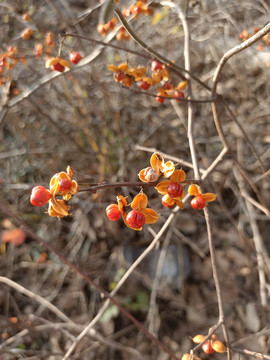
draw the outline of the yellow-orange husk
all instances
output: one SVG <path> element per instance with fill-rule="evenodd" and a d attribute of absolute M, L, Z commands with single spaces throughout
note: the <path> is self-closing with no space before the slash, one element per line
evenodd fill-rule
<path fill-rule="evenodd" d="M 151 224 L 155 223 L 158 219 L 159 217 L 155 210 L 147 208 L 148 209 L 143 209 L 142 212 L 144 214 L 145 218 L 145 223 L 147 224 Z"/>
<path fill-rule="evenodd" d="M 204 199 L 205 200 L 207 201 L 205 202 L 211 202 L 215 200 L 216 200 L 216 195 L 212 193 L 206 193 L 201 195 Z"/>
<path fill-rule="evenodd" d="M 200 335 L 197 335 L 194 337 L 192 339 L 194 343 L 199 343 L 203 342 L 206 337 L 207 336 L 202 335 L 198 334 Z"/>
<path fill-rule="evenodd" d="M 173 174 L 172 173 L 170 181 L 172 182 L 176 182 L 180 183 L 185 181 L 186 176 L 185 172 L 181 169 L 177 170 L 175 170 Z"/>
<path fill-rule="evenodd" d="M 118 66 L 118 70 L 125 72 L 126 72 L 130 69 L 129 68 L 128 64 L 124 63 L 122 63 Z"/>
<path fill-rule="evenodd" d="M 187 87 L 187 83 L 189 82 L 186 81 L 182 81 L 177 85 L 176 89 L 179 90 L 183 90 Z"/>
<path fill-rule="evenodd" d="M 126 198 L 121 195 L 117 196 L 118 207 L 120 212 L 123 212 L 125 207 L 127 206 L 127 203 Z"/>
<path fill-rule="evenodd" d="M 225 345 L 220 341 L 218 340 L 214 340 L 216 341 L 212 341 L 211 344 L 211 345 L 214 350 L 215 351 L 219 353 L 223 353 L 227 351 L 227 349 Z"/>
<path fill-rule="evenodd" d="M 157 191 L 163 195 L 166 195 L 168 190 L 168 187 L 170 183 L 170 180 L 167 180 L 163 181 L 158 184 L 157 185 L 155 188 Z"/>
<path fill-rule="evenodd" d="M 130 205 L 132 209 L 141 211 L 147 207 L 148 200 L 147 196 L 143 193 L 138 193 L 140 194 L 137 194 Z"/>
<path fill-rule="evenodd" d="M 195 355 L 189 353 L 185 353 L 182 357 L 181 360 L 201 360 L 200 358 L 195 356 Z"/>
<path fill-rule="evenodd" d="M 188 189 L 188 193 L 193 196 L 196 196 L 201 195 L 201 191 L 200 191 L 198 186 L 194 184 L 191 184 Z"/>
<path fill-rule="evenodd" d="M 155 170 L 160 170 L 162 167 L 164 163 L 164 159 L 163 156 L 158 153 L 154 153 L 154 155 L 153 153 L 150 159 L 150 163 L 151 167 Z"/>
<path fill-rule="evenodd" d="M 116 66 L 112 64 L 111 64 L 107 66 L 109 70 L 114 71 L 112 72 L 117 72 L 118 70 L 117 66 Z"/>

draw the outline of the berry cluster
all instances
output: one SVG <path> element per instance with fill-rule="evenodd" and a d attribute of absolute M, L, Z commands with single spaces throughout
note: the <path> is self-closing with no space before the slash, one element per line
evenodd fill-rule
<path fill-rule="evenodd" d="M 108 23 L 104 24 L 99 24 L 98 23 L 97 30 L 102 36 L 106 36 L 108 32 L 114 30 L 115 26 L 117 22 L 117 20 L 116 18 L 112 18 Z"/>
<path fill-rule="evenodd" d="M 144 183 L 153 183 L 153 187 L 163 196 L 161 202 L 166 208 L 172 208 L 175 204 L 182 210 L 184 206 L 182 200 L 185 195 L 184 186 L 192 181 L 186 181 L 186 173 L 181 169 L 175 170 L 175 164 L 171 161 L 165 162 L 163 156 L 158 153 L 153 153 L 150 159 L 150 166 L 141 170 L 138 175 L 140 180 Z M 79 191 L 79 184 L 74 180 L 72 180 L 73 173 L 72 169 L 68 166 L 67 171 L 58 173 L 51 178 L 49 190 L 42 186 L 37 186 L 33 188 L 30 200 L 31 204 L 35 206 L 43 206 L 49 202 L 49 207 L 48 212 L 50 216 L 61 218 L 68 215 L 69 206 L 65 203 L 74 195 Z M 155 210 L 147 208 L 148 200 L 147 195 L 142 192 L 136 195 L 130 204 L 128 204 L 126 198 L 121 195 L 117 196 L 117 204 L 110 204 L 106 209 L 107 218 L 112 221 L 118 221 L 121 216 L 128 227 L 135 230 L 142 230 L 144 224 L 152 224 L 156 222 L 159 217 Z M 194 197 L 191 202 L 191 205 L 194 209 L 201 210 L 210 202 L 216 200 L 216 195 L 211 193 L 202 193 L 197 185 L 191 184 L 187 192 Z M 169 180 L 158 181 L 161 176 Z M 127 211 L 128 207 L 131 207 L 132 211 Z M 88 191 L 91 191 L 91 183 Z M 56 197 L 62 196 L 61 200 Z"/>
<path fill-rule="evenodd" d="M 170 208 L 176 205 L 183 209 L 183 204 L 182 200 L 185 195 L 184 189 L 181 183 L 185 183 L 186 175 L 183 169 L 175 170 L 175 164 L 171 161 L 165 162 L 163 157 L 159 153 L 155 153 L 151 156 L 150 163 L 151 166 L 141 170 L 138 175 L 141 181 L 151 183 L 151 182 L 156 183 L 161 176 L 169 179 L 158 183 L 155 188 L 157 191 L 163 195 L 161 202 L 165 207 Z M 141 230 L 144 224 L 152 224 L 158 220 L 158 215 L 153 209 L 146 209 L 148 198 L 142 191 L 140 194 L 136 195 L 131 204 L 128 205 L 126 199 L 122 196 L 117 196 L 117 200 L 118 204 L 110 204 L 106 209 L 106 214 L 110 221 L 118 221 L 122 215 L 124 221 L 127 226 L 135 230 Z M 194 184 L 189 186 L 188 193 L 194 197 L 191 202 L 191 206 L 195 209 L 200 210 L 204 208 L 208 202 L 214 201 L 216 199 L 216 195 L 211 193 L 202 194 L 198 186 Z M 130 205 L 133 210 L 127 213 L 126 209 Z"/>
<path fill-rule="evenodd" d="M 23 56 L 18 56 L 18 50 L 16 46 L 9 46 L 6 52 L 2 53 L 0 53 L 0 86 L 4 85 L 6 82 L 10 80 L 10 77 L 5 73 L 8 71 L 12 69 L 20 62 L 26 65 L 27 63 L 26 58 Z"/>
<path fill-rule="evenodd" d="M 122 13 L 124 17 L 128 17 L 132 15 L 133 15 L 136 20 L 138 19 L 139 15 L 144 15 L 149 16 L 153 15 L 154 11 L 153 8 L 149 8 L 147 4 L 147 0 L 140 0 L 133 4 L 128 8 L 127 9 L 123 9 Z M 115 27 L 117 22 L 117 20 L 115 17 L 105 24 L 98 24 L 97 29 L 97 30 L 102 36 L 106 36 L 110 31 L 114 30 Z M 126 40 L 126 41 L 130 39 L 130 35 L 127 33 L 126 29 L 122 26 L 121 26 L 116 35 L 117 40 L 121 41 L 122 40 Z"/>
<path fill-rule="evenodd" d="M 201 343 L 202 343 L 203 341 L 202 347 L 202 350 L 207 354 L 211 354 L 215 352 L 219 353 L 223 353 L 227 350 L 225 345 L 221 342 L 215 334 L 213 334 L 210 339 L 209 339 L 204 342 L 205 338 L 206 340 L 206 336 L 202 335 L 197 335 L 192 339 L 194 343 L 200 344 Z"/>
<path fill-rule="evenodd" d="M 64 72 L 66 67 L 69 68 L 71 67 L 69 61 L 66 60 L 60 57 L 53 57 L 51 58 L 50 58 L 46 61 L 45 66 L 47 68 L 51 68 L 51 70 L 60 72 Z M 71 63 L 76 64 L 82 59 L 82 56 L 77 52 L 70 52 L 69 59 Z"/>
<path fill-rule="evenodd" d="M 147 3 L 147 0 L 140 0 L 142 1 L 138 1 L 130 6 L 128 9 L 124 9 L 122 12 L 125 17 L 127 17 L 131 15 L 134 15 L 134 18 L 137 20 L 139 16 L 139 15 L 152 16 L 154 13 L 154 9 L 149 7 L 146 3 Z"/>
<path fill-rule="evenodd" d="M 258 51 L 262 51 L 263 50 L 265 46 L 269 46 L 270 44 L 270 33 L 268 33 L 262 38 L 260 43 L 257 45 L 257 49 Z M 239 38 L 244 41 L 245 41 L 257 33 L 260 29 L 261 28 L 255 27 L 252 33 L 250 33 L 246 30 L 244 30 L 239 34 Z"/>
<path fill-rule="evenodd" d="M 69 206 L 67 206 L 65 202 L 71 199 L 71 197 L 77 193 L 79 189 L 78 183 L 74 180 L 72 180 L 73 173 L 72 169 L 68 166 L 66 172 L 61 172 L 56 174 L 51 178 L 49 190 L 42 186 L 37 186 L 32 189 L 30 200 L 31 204 L 39 207 L 44 206 L 47 202 L 49 205 L 48 214 L 53 217 L 61 218 L 68 215 Z M 60 194 L 62 197 L 62 199 L 55 198 Z"/>
<path fill-rule="evenodd" d="M 106 209 L 106 213 L 109 220 L 114 221 L 119 220 L 121 214 L 125 224 L 130 228 L 138 231 L 142 230 L 144 224 L 152 224 L 156 222 L 159 217 L 157 213 L 153 209 L 147 208 L 148 200 L 147 196 L 142 192 L 135 196 L 132 202 L 128 206 L 126 199 L 122 196 L 117 196 L 117 204 L 110 204 Z M 127 213 L 127 208 L 129 206 L 133 209 Z"/>
<path fill-rule="evenodd" d="M 118 66 L 112 64 L 108 65 L 109 70 L 114 71 L 114 80 L 127 87 L 131 87 L 133 81 L 143 90 L 147 90 L 151 87 L 158 86 L 158 92 L 156 97 L 156 101 L 160 103 L 164 102 L 166 98 L 170 98 L 174 99 L 179 103 L 185 96 L 181 90 L 185 89 L 187 85 L 187 81 L 181 81 L 175 88 L 169 80 L 169 72 L 165 65 L 162 64 L 156 60 L 151 61 L 151 75 L 147 77 L 147 68 L 140 66 L 136 68 L 130 68 L 127 63 L 122 63 Z"/>

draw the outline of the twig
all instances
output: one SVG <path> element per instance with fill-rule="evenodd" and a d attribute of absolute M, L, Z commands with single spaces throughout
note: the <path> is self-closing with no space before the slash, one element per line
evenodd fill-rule
<path fill-rule="evenodd" d="M 251 197 L 245 192 L 241 194 L 243 195 L 242 196 L 250 203 L 254 206 L 258 208 L 259 210 L 263 212 L 269 217 L 270 217 L 270 213 L 268 209 L 267 209 Z"/>
<path fill-rule="evenodd" d="M 207 206 L 204 208 L 204 212 L 207 229 L 208 238 L 209 242 L 209 246 L 211 261 L 213 275 L 213 279 L 215 284 L 216 291 L 218 303 L 219 313 L 219 323 L 221 323 L 222 324 L 223 332 L 227 347 L 229 348 L 230 346 L 228 331 L 224 321 L 225 321 L 224 314 L 223 303 L 221 289 L 218 273 L 217 268 L 216 254 L 214 245 L 213 240 L 211 222 L 210 215 Z M 229 349 L 228 354 L 228 360 L 232 359 L 231 358 L 231 353 Z"/>
<path fill-rule="evenodd" d="M 60 318 L 62 320 L 66 322 L 72 323 L 74 322 L 68 318 L 70 317 L 68 317 L 55 306 L 45 299 L 29 290 L 18 284 L 10 279 L 6 278 L 7 277 L 0 276 L 0 282 L 5 284 L 13 288 L 21 293 L 38 302 L 47 308 Z"/>
<path fill-rule="evenodd" d="M 270 32 L 270 22 L 266 25 L 259 31 L 254 35 L 239 45 L 236 46 L 225 53 L 221 59 L 216 69 L 215 73 L 213 77 L 212 94 L 213 98 L 216 94 L 216 91 L 217 87 L 218 79 L 223 68 L 226 63 L 231 57 L 249 47 L 256 42 L 266 35 L 266 34 Z"/>
<path fill-rule="evenodd" d="M 264 360 L 262 359 L 270 360 L 270 355 L 267 355 L 253 351 L 248 350 L 246 349 L 232 348 L 231 350 L 236 353 L 243 354 L 241 355 L 246 355 L 254 358 Z"/>
<path fill-rule="evenodd" d="M 109 188 L 130 187 L 139 187 L 144 188 L 155 187 L 159 182 L 160 181 L 150 182 L 140 182 L 142 181 L 135 182 L 131 182 L 127 181 L 129 182 L 119 182 L 111 183 L 91 184 L 88 185 L 89 187 L 85 189 L 80 189 L 79 192 L 93 192 L 93 193 L 99 190 L 103 190 Z M 197 183 L 195 184 L 201 183 L 197 180 L 193 179 L 189 179 L 182 182 L 185 184 L 190 184 Z M 86 183 L 83 184 L 86 185 Z"/>
<path fill-rule="evenodd" d="M 245 198 L 245 204 L 247 209 L 247 213 L 250 225 L 253 235 L 253 239 L 256 251 L 257 265 L 260 287 L 260 292 L 261 304 L 263 307 L 267 305 L 266 282 L 265 274 L 264 269 L 264 262 L 263 253 L 265 250 L 263 246 L 263 242 L 257 223 L 255 219 L 255 215 L 253 207 L 249 201 Z M 238 180 L 240 191 L 242 196 L 247 197 L 247 193 L 243 183 L 242 179 L 237 172 L 235 168 L 234 171 L 235 176 Z"/>
<path fill-rule="evenodd" d="M 155 276 L 153 283 L 150 300 L 149 307 L 149 311 L 148 313 L 147 320 L 149 324 L 148 329 L 151 333 L 155 334 L 154 327 L 155 321 L 154 321 L 156 305 L 156 299 L 159 286 L 163 268 L 164 263 L 166 256 L 167 250 L 170 243 L 173 231 L 173 225 L 172 223 L 167 233 L 160 252 L 159 258 L 157 264 Z"/>

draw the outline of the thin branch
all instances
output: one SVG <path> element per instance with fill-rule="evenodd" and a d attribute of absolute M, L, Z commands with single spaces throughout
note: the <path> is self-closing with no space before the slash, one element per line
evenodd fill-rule
<path fill-rule="evenodd" d="M 38 302 L 47 308 L 60 318 L 62 320 L 66 322 L 72 323 L 74 322 L 70 319 L 62 312 L 55 306 L 45 299 L 29 290 L 18 284 L 10 279 L 6 278 L 7 277 L 0 276 L 0 282 L 5 284 L 14 289 L 18 291 L 24 295 Z"/>
<path fill-rule="evenodd" d="M 263 254 L 265 250 L 263 246 L 263 242 L 257 223 L 255 219 L 255 213 L 253 207 L 249 201 L 245 198 L 245 203 L 247 211 L 248 218 L 250 225 L 251 230 L 253 234 L 253 239 L 256 251 L 257 264 L 257 268 L 259 277 L 260 291 L 261 304 L 264 308 L 267 304 L 266 283 L 266 279 L 264 269 L 264 259 Z M 247 197 L 247 193 L 242 179 L 234 168 L 234 174 L 238 181 L 239 186 L 241 195 Z"/>
<path fill-rule="evenodd" d="M 205 222 L 206 222 L 208 238 L 210 254 L 213 276 L 213 278 L 215 285 L 217 297 L 219 312 L 219 321 L 222 325 L 224 337 L 228 350 L 227 354 L 228 356 L 228 360 L 232 359 L 231 358 L 230 344 L 228 331 L 227 327 L 225 323 L 224 311 L 222 295 L 219 277 L 218 274 L 217 267 L 216 254 L 213 240 L 210 214 L 208 209 L 207 206 L 204 209 Z"/>
<path fill-rule="evenodd" d="M 147 320 L 149 324 L 148 329 L 151 333 L 155 334 L 154 330 L 156 307 L 156 299 L 161 278 L 164 264 L 168 247 L 170 243 L 173 231 L 173 224 L 172 224 L 167 233 L 161 249 L 157 264 L 154 281 L 153 282 L 150 300 L 149 305 L 149 310 L 147 318 Z"/>
<path fill-rule="evenodd" d="M 108 183 L 94 184 L 90 184 L 88 185 L 89 187 L 85 189 L 80 189 L 79 192 L 91 192 L 95 193 L 96 191 L 103 190 L 109 188 L 130 187 L 134 187 L 147 188 L 154 187 L 161 181 L 149 182 L 145 182 L 140 181 L 136 182 L 122 182 Z M 183 182 L 183 184 L 191 184 L 195 183 L 198 184 L 201 182 L 195 179 L 188 179 Z M 86 183 L 83 184 L 86 185 Z"/>
<path fill-rule="evenodd" d="M 215 96 L 216 94 L 217 85 L 220 74 L 224 66 L 229 59 L 236 54 L 244 50 L 262 38 L 268 33 L 270 32 L 270 22 L 266 25 L 259 31 L 254 35 L 239 45 L 236 46 L 225 53 L 221 59 L 216 69 L 215 73 L 213 77 L 212 96 Z"/>

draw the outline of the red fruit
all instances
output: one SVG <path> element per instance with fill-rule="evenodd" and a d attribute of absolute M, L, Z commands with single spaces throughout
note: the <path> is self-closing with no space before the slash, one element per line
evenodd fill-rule
<path fill-rule="evenodd" d="M 64 72 L 65 69 L 66 68 L 59 63 L 55 63 L 57 64 L 51 66 L 51 68 L 53 71 Z"/>
<path fill-rule="evenodd" d="M 207 203 L 205 199 L 201 196 L 195 196 L 191 201 L 191 205 L 194 209 L 199 210 L 203 209 L 206 205 Z"/>
<path fill-rule="evenodd" d="M 166 99 L 159 96 L 155 96 L 157 97 L 155 98 L 158 103 L 163 103 L 165 100 Z"/>
<path fill-rule="evenodd" d="M 109 220 L 112 221 L 116 221 L 120 219 L 121 213 L 119 209 L 117 204 L 110 204 L 106 209 L 106 214 Z"/>
<path fill-rule="evenodd" d="M 185 97 L 184 93 L 180 91 L 176 91 L 174 94 L 174 97 L 177 98 L 184 98 Z M 181 100 L 180 99 L 176 99 L 176 102 L 181 102 Z"/>
<path fill-rule="evenodd" d="M 60 191 L 65 191 L 70 189 L 71 185 L 71 183 L 72 183 L 70 179 L 59 179 L 60 189 Z"/>
<path fill-rule="evenodd" d="M 151 85 L 147 82 L 142 80 L 143 81 L 138 82 L 139 87 L 144 90 L 148 90 L 149 89 Z"/>
<path fill-rule="evenodd" d="M 211 345 L 211 343 L 209 340 L 207 341 L 202 345 L 202 349 L 206 354 L 210 354 L 214 353 L 214 350 Z"/>
<path fill-rule="evenodd" d="M 30 200 L 30 203 L 34 206 L 40 207 L 46 204 L 51 198 L 52 197 L 50 191 L 44 187 L 42 186 L 37 186 L 32 189 Z"/>
<path fill-rule="evenodd" d="M 82 55 L 81 57 L 80 53 L 76 52 L 71 52 L 69 56 L 70 60 L 71 63 L 76 64 L 82 59 Z"/>
<path fill-rule="evenodd" d="M 153 60 L 151 64 L 151 71 L 154 72 L 159 71 L 163 69 L 162 64 L 157 61 L 158 60 Z"/>
<path fill-rule="evenodd" d="M 121 81 L 125 78 L 125 74 L 121 71 L 118 71 L 114 73 L 114 79 L 116 82 L 120 82 Z"/>
<path fill-rule="evenodd" d="M 180 197 L 183 192 L 183 186 L 179 183 L 175 182 L 171 182 L 168 187 L 167 191 L 168 195 L 174 198 Z"/>
<path fill-rule="evenodd" d="M 132 210 L 132 211 L 128 213 L 126 219 L 126 223 L 131 227 L 137 229 L 141 228 L 145 223 L 145 215 L 140 211 L 136 210 Z"/>
<path fill-rule="evenodd" d="M 165 82 L 163 86 L 164 89 L 167 90 L 171 90 L 173 87 L 171 83 L 169 82 Z"/>

